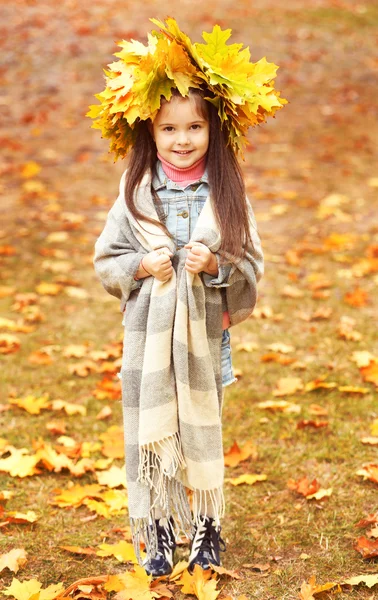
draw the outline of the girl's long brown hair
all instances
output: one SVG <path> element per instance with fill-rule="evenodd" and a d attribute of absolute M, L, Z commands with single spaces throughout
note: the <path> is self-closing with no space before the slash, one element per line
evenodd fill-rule
<path fill-rule="evenodd" d="M 211 103 L 204 100 L 202 91 L 191 89 L 189 98 L 195 100 L 198 112 L 209 121 L 209 141 L 207 165 L 209 184 L 216 220 L 220 230 L 222 242 L 219 252 L 225 256 L 230 255 L 236 259 L 244 257 L 247 243 L 252 243 L 249 230 L 248 208 L 244 182 L 242 172 L 232 147 L 227 144 L 226 132 L 222 130 L 217 110 Z M 136 219 L 143 219 L 148 222 L 158 223 L 147 217 L 138 211 L 134 202 L 134 194 L 147 169 L 154 173 L 157 160 L 157 151 L 147 121 L 140 121 L 136 141 L 131 152 L 125 186 L 125 199 L 129 210 Z M 164 223 L 158 222 L 159 226 L 169 235 Z M 159 200 L 156 193 L 152 190 L 153 196 L 159 205 Z M 181 96 L 177 90 L 173 90 L 173 96 Z"/>

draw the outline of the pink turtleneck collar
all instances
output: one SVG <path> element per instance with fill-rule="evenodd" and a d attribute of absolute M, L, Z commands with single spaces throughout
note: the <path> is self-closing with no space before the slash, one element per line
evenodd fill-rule
<path fill-rule="evenodd" d="M 199 180 L 204 174 L 206 166 L 207 156 L 206 154 L 191 166 L 184 168 L 180 168 L 167 161 L 158 153 L 157 156 L 161 163 L 164 172 L 171 181 L 178 183 L 183 187 Z"/>

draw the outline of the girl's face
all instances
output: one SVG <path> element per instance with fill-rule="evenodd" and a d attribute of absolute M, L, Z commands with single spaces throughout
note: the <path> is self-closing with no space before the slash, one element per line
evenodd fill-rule
<path fill-rule="evenodd" d="M 169 102 L 164 102 L 161 107 L 152 125 L 152 134 L 155 141 L 158 153 L 167 161 L 177 167 L 185 168 L 191 166 L 205 155 L 208 149 L 209 141 L 209 122 L 199 113 L 194 99 L 173 96 Z"/>

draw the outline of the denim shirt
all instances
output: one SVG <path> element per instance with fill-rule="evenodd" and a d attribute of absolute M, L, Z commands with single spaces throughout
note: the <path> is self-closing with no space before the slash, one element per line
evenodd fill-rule
<path fill-rule="evenodd" d="M 161 205 L 156 207 L 160 220 L 164 222 L 168 230 L 174 238 L 178 249 L 183 247 L 188 243 L 210 191 L 207 172 L 196 182 L 183 187 L 179 182 L 174 182 L 168 178 L 163 169 L 159 159 L 156 166 L 156 173 L 152 181 L 153 188 L 157 192 Z M 227 386 L 236 380 L 233 373 L 231 358 L 230 335 L 228 330 L 224 330 L 222 337 L 222 376 L 223 386 Z M 206 273 L 202 273 L 203 281 L 206 286 L 222 288 L 228 286 L 227 280 L 231 269 L 231 265 L 220 265 L 218 260 L 218 275 L 214 276 Z M 224 298 L 224 310 L 228 309 Z"/>

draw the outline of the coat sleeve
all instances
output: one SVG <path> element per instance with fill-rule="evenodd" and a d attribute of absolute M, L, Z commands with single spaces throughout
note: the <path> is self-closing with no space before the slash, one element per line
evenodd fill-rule
<path fill-rule="evenodd" d="M 244 258 L 240 261 L 232 264 L 228 279 L 228 285 L 226 288 L 226 294 L 227 308 L 229 313 L 231 325 L 235 325 L 247 319 L 252 313 L 255 307 L 257 300 L 257 284 L 264 274 L 264 261 L 261 243 L 252 206 L 248 199 L 248 206 L 250 230 L 252 244 L 248 244 Z"/>
<path fill-rule="evenodd" d="M 109 212 L 106 221 L 105 226 L 95 244 L 95 251 L 93 260 L 95 271 L 99 278 L 104 289 L 110 294 L 122 300 L 123 305 L 128 299 L 132 291 L 141 286 L 142 281 L 135 281 L 134 277 L 139 267 L 140 262 L 147 251 L 140 251 L 141 247 L 132 233 L 124 208 L 124 192 L 125 172 L 121 179 L 118 198 Z"/>

